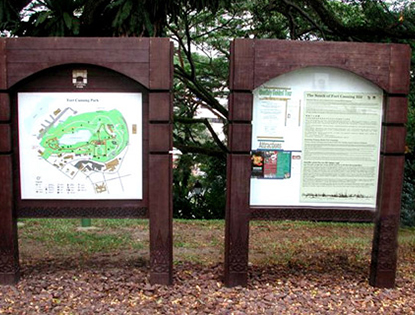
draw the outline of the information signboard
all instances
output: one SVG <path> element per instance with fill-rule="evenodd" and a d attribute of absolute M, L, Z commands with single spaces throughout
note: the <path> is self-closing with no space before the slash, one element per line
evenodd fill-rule
<path fill-rule="evenodd" d="M 252 130 L 252 164 L 250 204 L 254 206 L 340 206 L 362 207 L 375 209 L 378 180 L 382 114 L 383 91 L 365 79 L 341 69 L 325 67 L 309 67 L 286 74 L 271 80 L 254 90 Z"/>
<path fill-rule="evenodd" d="M 18 93 L 18 116 L 19 134 L 21 199 L 142 199 L 143 194 L 142 181 L 142 93 Z"/>
<path fill-rule="evenodd" d="M 173 280 L 172 229 L 171 151 L 172 147 L 172 43 L 166 38 L 0 38 L 0 147 L 0 205 L 0 284 L 15 284 L 20 278 L 17 229 L 16 223 L 18 218 L 138 218 L 149 219 L 150 249 L 150 283 L 171 284 Z"/>
<path fill-rule="evenodd" d="M 392 288 L 395 284 L 397 260 L 397 239 L 399 224 L 401 194 L 404 171 L 405 129 L 409 88 L 411 51 L 408 45 L 389 44 L 263 40 L 240 39 L 233 42 L 231 47 L 229 114 L 229 127 L 227 175 L 227 198 L 225 248 L 225 283 L 229 286 L 246 285 L 248 280 L 249 221 L 254 220 L 308 220 L 312 221 L 375 222 L 369 283 L 374 286 Z"/>

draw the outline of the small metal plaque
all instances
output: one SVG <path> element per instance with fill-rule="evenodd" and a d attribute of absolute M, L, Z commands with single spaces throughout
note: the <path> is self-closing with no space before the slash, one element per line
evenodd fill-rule
<path fill-rule="evenodd" d="M 83 88 L 87 85 L 87 70 L 73 70 L 72 73 L 72 81 L 75 87 L 78 88 L 82 89 Z"/>

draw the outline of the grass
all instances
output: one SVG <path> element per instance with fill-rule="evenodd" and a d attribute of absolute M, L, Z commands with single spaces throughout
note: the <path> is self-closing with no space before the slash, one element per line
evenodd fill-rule
<path fill-rule="evenodd" d="M 251 221 L 250 226 L 250 244 L 249 255 L 251 264 L 285 264 L 309 265 L 318 262 L 322 255 L 326 255 L 326 259 L 347 259 L 359 264 L 367 264 L 370 258 L 374 224 L 319 222 L 273 221 Z M 85 256 L 114 253 L 121 256 L 125 251 L 129 255 L 144 257 L 148 260 L 149 252 L 149 221 L 132 219 L 92 219 L 92 225 L 98 229 L 85 231 L 78 230 L 81 225 L 81 219 L 23 219 L 24 226 L 19 228 L 20 250 L 23 258 L 40 257 L 44 251 L 51 253 L 55 256 L 69 257 L 75 253 Z M 225 224 L 223 220 L 173 220 L 174 236 L 173 242 L 175 263 L 186 262 L 208 264 L 223 262 Z M 399 240 L 400 248 L 406 256 L 411 255 L 411 250 L 404 250 L 415 246 L 415 229 L 399 229 Z"/>
<path fill-rule="evenodd" d="M 116 251 L 132 249 L 140 250 L 148 247 L 148 240 L 142 240 L 137 234 L 139 231 L 148 236 L 148 221 L 144 220 L 138 220 L 124 219 L 120 220 L 108 219 L 96 219 L 92 220 L 93 226 L 97 229 L 87 230 L 80 230 L 81 222 L 79 219 L 25 219 L 19 221 L 25 224 L 19 228 L 19 236 L 22 247 L 27 240 L 30 247 L 34 242 L 39 247 L 48 250 L 53 250 L 58 255 L 63 255 L 71 253 L 92 254 L 101 252 L 106 253 Z"/>

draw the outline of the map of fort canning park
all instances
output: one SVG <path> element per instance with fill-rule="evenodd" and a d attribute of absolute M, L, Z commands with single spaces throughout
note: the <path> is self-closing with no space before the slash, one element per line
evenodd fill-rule
<path fill-rule="evenodd" d="M 18 93 L 19 141 L 21 192 L 21 199 L 142 199 L 142 99 L 140 93 Z"/>

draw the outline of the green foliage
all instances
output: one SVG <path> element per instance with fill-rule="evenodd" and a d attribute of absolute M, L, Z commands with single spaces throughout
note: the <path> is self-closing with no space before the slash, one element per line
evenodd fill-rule
<path fill-rule="evenodd" d="M 173 171 L 173 209 L 175 218 L 190 219 L 223 219 L 225 214 L 226 194 L 226 160 L 212 156 L 197 154 L 188 154 L 184 154 L 179 158 Z M 196 191 L 194 187 L 199 187 L 200 191 Z"/>
<path fill-rule="evenodd" d="M 200 165 L 200 169 L 205 175 L 199 178 L 203 193 L 200 197 L 201 211 L 198 217 L 205 219 L 224 219 L 226 200 L 226 164 L 224 159 L 220 159 L 208 156 L 204 156 Z"/>
<path fill-rule="evenodd" d="M 165 0 L 88 0 L 22 0 L 20 1 L 2 1 L 0 7 L 0 32 L 8 31 L 14 36 L 162 36 L 167 23 L 167 16 L 174 18 L 181 13 L 182 7 L 187 6 L 193 10 L 198 11 L 207 9 L 212 13 L 229 4 L 229 0 L 205 0 L 201 1 Z M 23 10 L 26 3 L 31 4 Z"/>
<path fill-rule="evenodd" d="M 85 3 L 85 0 L 64 0 L 60 1 L 44 0 L 39 0 L 31 3 L 27 9 L 26 14 L 30 18 L 26 21 L 23 19 L 13 32 L 14 35 L 21 36 L 55 36 L 59 37 L 66 36 L 74 36 L 79 35 L 80 29 L 80 22 L 79 13 Z"/>
<path fill-rule="evenodd" d="M 411 92 L 409 96 L 409 104 L 407 128 L 406 149 L 404 181 L 402 195 L 401 218 L 401 225 L 406 226 L 415 226 L 415 78 L 412 76 L 411 88 Z M 413 51 L 413 58 L 415 62 L 415 51 Z"/>
<path fill-rule="evenodd" d="M 401 217 L 401 226 L 415 226 L 415 164 L 414 160 L 407 159 L 405 165 L 405 172 L 404 179 L 402 196 Z"/>
<path fill-rule="evenodd" d="M 10 1 L 1 1 L 0 4 L 0 34 L 3 34 L 4 29 L 5 30 L 11 31 L 15 29 L 16 29 L 18 22 L 20 19 L 18 10 L 17 10 L 11 5 Z"/>

